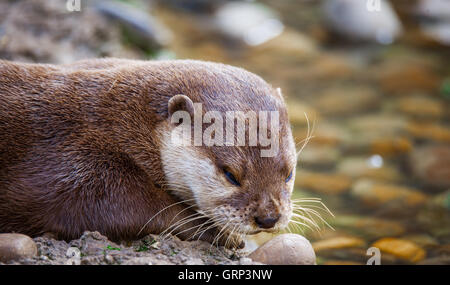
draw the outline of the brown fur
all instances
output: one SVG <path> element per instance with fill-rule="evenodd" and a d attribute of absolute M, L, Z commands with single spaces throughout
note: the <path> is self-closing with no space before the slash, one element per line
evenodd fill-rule
<path fill-rule="evenodd" d="M 157 212 L 180 200 L 168 191 L 159 151 L 160 137 L 157 126 L 167 121 L 168 111 L 167 102 L 173 95 L 184 94 L 194 102 L 202 102 L 205 110 L 281 110 L 282 131 L 289 137 L 283 139 L 280 149 L 284 148 L 287 140 L 292 139 L 282 98 L 260 78 L 243 70 L 225 65 L 195 61 L 157 61 L 153 62 L 113 59 L 85 60 L 67 65 L 26 64 L 0 61 L 0 232 L 18 232 L 34 236 L 50 231 L 65 239 L 77 238 L 85 230 L 97 230 L 115 240 L 136 238 L 149 233 L 159 233 L 167 229 L 171 220 L 179 213 L 178 220 L 194 213 L 182 203 L 169 208 L 150 223 L 138 234 L 143 225 Z M 231 165 L 246 175 L 245 190 L 219 202 L 237 208 L 246 206 L 250 200 L 263 201 L 262 207 L 254 210 L 267 213 L 280 211 L 275 200 L 282 196 L 287 199 L 285 191 L 274 179 L 283 180 L 293 163 L 292 153 L 283 152 L 275 158 L 260 158 L 258 148 L 240 148 L 201 147 L 204 154 L 218 164 Z M 212 229 L 201 238 L 212 241 L 215 233 Z M 202 222 L 198 220 L 181 227 L 176 233 Z M 181 233 L 180 238 L 188 238 L 193 232 Z"/>

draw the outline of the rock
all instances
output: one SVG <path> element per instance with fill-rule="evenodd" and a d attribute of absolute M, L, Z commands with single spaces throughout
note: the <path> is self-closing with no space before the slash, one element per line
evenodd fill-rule
<path fill-rule="evenodd" d="M 351 191 L 351 195 L 361 201 L 366 206 L 371 208 L 376 207 L 385 207 L 394 205 L 401 208 L 416 207 L 424 204 L 427 200 L 427 196 L 416 190 L 406 187 L 390 184 L 378 183 L 365 179 L 361 179 L 354 184 Z"/>
<path fill-rule="evenodd" d="M 249 256 L 253 261 L 260 262 L 264 264 L 275 265 L 312 265 L 316 264 L 316 257 L 313 249 L 309 241 L 300 235 L 292 234 L 283 234 L 277 236 L 260 247 L 249 255 Z"/>
<path fill-rule="evenodd" d="M 319 146 L 315 145 L 307 145 L 298 156 L 298 163 L 302 169 L 304 167 L 310 169 L 332 169 L 337 163 L 340 157 L 340 153 L 338 149 L 334 147 L 325 145 L 323 146 Z"/>
<path fill-rule="evenodd" d="M 343 174 L 347 175 L 354 178 L 368 178 L 381 181 L 386 181 L 393 182 L 400 181 L 402 178 L 400 172 L 394 166 L 387 164 L 383 159 L 381 163 L 375 164 L 371 161 L 371 157 L 348 157 L 340 161 L 337 166 L 337 172 Z"/>
<path fill-rule="evenodd" d="M 313 137 L 308 143 L 308 145 L 316 145 L 320 147 L 326 146 L 330 146 L 334 148 L 339 145 L 347 141 L 351 140 L 351 135 L 345 127 L 335 124 L 328 123 L 322 122 L 316 124 L 315 125 L 310 117 L 310 126 L 311 130 L 314 125 L 314 130 L 309 132 L 312 132 Z M 293 134 L 299 150 L 302 144 L 301 141 L 305 139 L 307 135 L 307 127 L 302 128 L 295 128 Z"/>
<path fill-rule="evenodd" d="M 414 149 L 409 158 L 409 166 L 415 176 L 427 185 L 441 189 L 445 189 L 450 187 L 450 146 L 446 145 L 439 145 L 435 146 L 426 146 Z"/>
<path fill-rule="evenodd" d="M 215 13 L 214 21 L 219 31 L 230 38 L 241 41 L 251 46 L 256 46 L 276 37 L 282 33 L 284 29 L 284 25 L 276 14 L 268 7 L 260 3 L 242 2 L 228 2 L 219 7 Z"/>
<path fill-rule="evenodd" d="M 382 114 L 364 115 L 359 116 L 357 120 L 351 119 L 348 122 L 350 130 L 357 133 L 362 134 L 370 130 L 370 132 L 386 136 L 387 135 L 391 136 L 396 135 L 403 132 L 406 128 L 407 124 L 407 120 L 402 116 L 397 115 L 393 115 L 381 113 Z"/>
<path fill-rule="evenodd" d="M 311 125 L 314 121 L 314 120 L 318 120 L 320 118 L 317 111 L 315 109 L 308 105 L 294 100 L 290 100 L 287 104 L 287 107 L 289 116 L 289 120 L 292 125 L 297 126 L 307 126 L 308 121 L 308 119 Z"/>
<path fill-rule="evenodd" d="M 405 64 L 401 62 L 396 64 L 386 66 L 382 68 L 382 72 L 379 76 L 379 83 L 381 87 L 386 93 L 401 94 L 408 94 L 418 92 L 436 93 L 439 89 L 440 83 L 440 79 L 432 69 L 424 65 L 418 64 Z"/>
<path fill-rule="evenodd" d="M 311 190 L 315 192 L 326 194 L 341 194 L 347 192 L 350 188 L 352 183 L 352 179 L 347 176 L 339 174 L 334 174 L 316 173 L 310 172 L 298 171 L 296 174 L 295 187 L 299 187 L 303 189 Z"/>
<path fill-rule="evenodd" d="M 422 31 L 427 35 L 436 41 L 447 46 L 450 45 L 450 3 L 445 0 L 421 0 L 417 5 L 415 11 L 416 15 L 420 17 L 419 21 L 421 24 Z"/>
<path fill-rule="evenodd" d="M 117 21 L 125 27 L 136 44 L 144 47 L 145 48 L 157 48 L 167 46 L 171 41 L 173 36 L 171 31 L 147 12 L 125 3 L 114 1 L 99 1 L 96 5 L 96 9 L 101 13 Z"/>
<path fill-rule="evenodd" d="M 239 264 L 240 265 L 252 265 L 253 263 L 252 259 L 247 257 L 242 257 L 241 259 L 240 257 Z"/>
<path fill-rule="evenodd" d="M 370 146 L 370 152 L 373 154 L 377 154 L 383 156 L 391 156 L 403 154 L 408 153 L 412 150 L 412 142 L 408 138 L 404 137 L 390 137 L 386 136 L 386 137 L 377 138 L 372 140 Z"/>
<path fill-rule="evenodd" d="M 81 59 L 101 57 L 116 57 L 135 58 L 139 57 L 139 52 L 130 50 L 123 46 L 119 27 L 114 26 L 104 17 L 87 3 L 92 1 L 82 1 L 82 12 L 68 12 L 65 4 L 58 0 L 49 0 L 45 1 L 1 1 L 7 6 L 0 8 L 7 11 L 5 17 L 0 17 L 0 58 L 27 62 L 68 63 Z M 23 27 L 33 27 L 33 29 L 27 29 Z"/>
<path fill-rule="evenodd" d="M 399 236 L 405 233 L 406 229 L 401 223 L 395 221 L 382 219 L 378 218 L 370 217 L 347 215 L 337 215 L 333 221 L 332 225 L 336 228 L 343 230 L 361 237 L 367 240 L 370 240 L 380 238 L 387 236 Z"/>
<path fill-rule="evenodd" d="M 442 118 L 445 114 L 445 107 L 440 101 L 433 99 L 425 97 L 413 96 L 414 97 L 408 96 L 397 100 L 396 105 L 397 110 L 410 116 L 414 118 L 421 119 L 438 119 Z"/>
<path fill-rule="evenodd" d="M 311 67 L 306 70 L 303 77 L 306 80 L 325 80 L 329 81 L 333 80 L 349 78 L 354 74 L 357 69 L 357 67 L 348 60 L 344 58 L 337 56 L 326 54 L 324 54 L 314 60 Z"/>
<path fill-rule="evenodd" d="M 373 247 L 379 248 L 381 252 L 387 253 L 393 255 L 398 258 L 407 261 L 411 263 L 416 263 L 422 260 L 426 257 L 426 251 L 413 242 L 407 240 L 395 238 L 383 238 L 379 240 L 372 244 Z"/>
<path fill-rule="evenodd" d="M 450 128 L 435 123 L 417 122 L 412 122 L 407 125 L 406 130 L 410 135 L 419 140 L 429 140 L 437 142 L 450 143 Z"/>
<path fill-rule="evenodd" d="M 325 1 L 322 9 L 327 27 L 333 31 L 338 33 L 352 40 L 361 41 L 369 41 L 376 42 L 380 44 L 391 44 L 402 32 L 402 26 L 394 10 L 391 6 L 389 2 L 384 0 L 374 1 L 374 3 L 380 3 L 378 7 L 368 6 L 372 2 L 356 0 L 331 0 Z"/>
<path fill-rule="evenodd" d="M 316 253 L 320 253 L 326 251 L 341 249 L 346 248 L 364 248 L 366 244 L 364 240 L 361 239 L 356 237 L 341 236 L 339 237 L 335 237 L 323 240 L 320 240 L 312 243 L 312 245 Z"/>
<path fill-rule="evenodd" d="M 323 91 L 319 96 L 318 100 L 315 101 L 315 106 L 323 115 L 338 115 L 343 116 L 356 114 L 369 111 L 377 108 L 380 102 L 378 94 L 370 88 L 360 86 L 356 87 L 352 86 L 353 87 L 332 87 Z"/>
<path fill-rule="evenodd" d="M 5 262 L 15 261 L 23 259 L 35 257 L 38 253 L 36 244 L 31 238 L 27 236 L 22 234 L 10 233 L 4 233 L 0 235 L 0 262 Z"/>
<path fill-rule="evenodd" d="M 439 245 L 439 241 L 435 238 L 430 235 L 426 234 L 408 234 L 410 235 L 405 235 L 400 238 L 403 239 L 411 241 L 423 248 L 433 248 Z"/>
<path fill-rule="evenodd" d="M 448 240 L 446 241 L 450 243 L 450 190 L 447 190 L 446 192 L 436 195 L 429 200 L 416 216 L 416 226 L 425 231 L 429 233 L 434 237 L 439 239 L 442 241 Z"/>

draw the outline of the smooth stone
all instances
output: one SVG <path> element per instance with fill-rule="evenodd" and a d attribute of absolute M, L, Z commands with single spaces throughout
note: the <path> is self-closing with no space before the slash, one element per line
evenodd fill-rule
<path fill-rule="evenodd" d="M 365 206 L 370 208 L 377 207 L 385 207 L 389 204 L 394 204 L 400 207 L 416 207 L 424 204 L 427 200 L 427 196 L 415 189 L 410 188 L 393 184 L 377 183 L 371 180 L 365 179 L 361 179 L 354 183 L 351 191 L 351 195 L 359 200 Z"/>
<path fill-rule="evenodd" d="M 400 112 L 410 116 L 414 118 L 421 119 L 439 119 L 444 116 L 446 111 L 444 105 L 439 101 L 431 98 L 420 96 L 409 96 L 407 97 L 399 98 L 396 102 L 396 109 Z"/>
<path fill-rule="evenodd" d="M 36 244 L 30 237 L 22 234 L 10 233 L 4 233 L 0 235 L 0 261 L 3 262 L 16 261 L 22 259 L 31 258 L 37 255 L 38 252 Z"/>
<path fill-rule="evenodd" d="M 346 116 L 369 111 L 377 108 L 380 104 L 379 95 L 370 88 L 362 86 L 352 86 L 350 87 L 331 87 L 325 90 L 320 95 L 319 93 L 318 98 L 314 103 L 316 108 L 320 110 L 321 114 L 334 116 L 333 115 Z"/>
<path fill-rule="evenodd" d="M 384 252 L 392 255 L 400 259 L 407 261 L 411 263 L 416 263 L 422 260 L 426 257 L 426 251 L 415 243 L 411 241 L 403 239 L 395 238 L 382 238 L 371 245 L 374 247 L 379 248 L 381 252 Z"/>
<path fill-rule="evenodd" d="M 313 248 L 308 240 L 302 236 L 295 234 L 281 234 L 262 245 L 248 256 L 250 258 L 254 261 L 264 263 L 262 264 L 277 265 L 316 265 L 316 257 Z"/>
<path fill-rule="evenodd" d="M 214 22 L 218 30 L 223 34 L 233 39 L 241 41 L 250 46 L 257 46 L 266 42 L 280 35 L 284 29 L 284 25 L 274 11 L 269 7 L 261 3 L 243 2 L 227 2 L 218 8 L 214 15 Z"/>
<path fill-rule="evenodd" d="M 407 125 L 406 130 L 407 132 L 416 139 L 446 143 L 450 143 L 450 129 L 449 127 L 434 123 L 418 122 L 411 122 Z"/>
<path fill-rule="evenodd" d="M 348 60 L 339 56 L 331 55 L 327 54 L 323 54 L 315 59 L 311 66 L 307 69 L 303 75 L 304 80 L 315 80 L 313 81 L 322 80 L 335 80 L 348 78 L 352 76 L 356 71 L 357 67 Z"/>
<path fill-rule="evenodd" d="M 339 228 L 348 232 L 354 234 L 363 238 L 369 240 L 380 238 L 388 236 L 399 236 L 405 233 L 406 229 L 401 223 L 391 220 L 387 220 L 379 218 L 369 217 L 365 216 L 343 215 L 337 215 L 334 219 L 332 224 L 334 228 Z"/>
<path fill-rule="evenodd" d="M 351 178 L 345 175 L 307 172 L 301 170 L 296 172 L 295 186 L 303 189 L 310 190 L 320 193 L 327 194 L 341 194 L 346 192 L 351 189 L 352 182 Z"/>
<path fill-rule="evenodd" d="M 381 69 L 381 72 L 379 76 L 379 82 L 381 89 L 388 93 L 403 95 L 407 95 L 416 92 L 434 93 L 438 91 L 441 80 L 428 66 L 421 64 L 406 64 L 403 62 L 388 65 Z"/>
<path fill-rule="evenodd" d="M 130 33 L 134 35 L 133 40 L 137 40 L 136 44 L 145 46 L 145 47 L 150 48 L 166 46 L 172 41 L 173 36 L 170 30 L 147 12 L 125 3 L 114 1 L 100 1 L 94 6 L 101 13 L 117 21 L 126 27 Z"/>
<path fill-rule="evenodd" d="M 370 146 L 370 151 L 372 154 L 376 154 L 384 156 L 393 156 L 408 153 L 413 149 L 413 144 L 408 138 L 404 137 L 394 136 L 396 137 L 387 137 L 377 138 L 371 141 Z"/>
<path fill-rule="evenodd" d="M 356 0 L 329 0 L 324 2 L 322 9 L 327 27 L 333 31 L 342 35 L 353 41 L 370 41 L 382 44 L 392 44 L 398 36 L 402 33 L 402 26 L 400 21 L 394 10 L 388 1 L 384 0 L 374 1 L 380 6 L 369 6 L 371 2 Z"/>
<path fill-rule="evenodd" d="M 298 163 L 301 168 L 305 167 L 311 169 L 331 169 L 336 165 L 340 158 L 340 153 L 338 149 L 334 147 L 325 145 L 321 146 L 316 145 L 312 144 L 314 145 L 309 145 L 304 148 L 298 157 Z"/>
<path fill-rule="evenodd" d="M 312 243 L 312 245 L 316 253 L 320 253 L 326 251 L 341 249 L 346 248 L 362 248 L 366 245 L 365 241 L 361 239 L 356 237 L 342 236 L 337 236 L 339 237 L 334 237 L 327 239 L 317 241 Z"/>
<path fill-rule="evenodd" d="M 315 120 L 319 119 L 318 114 L 318 113 L 315 109 L 308 105 L 294 100 L 292 100 L 287 102 L 287 106 L 289 118 L 290 123 L 295 126 L 307 126 L 308 122 L 308 120 L 311 125 L 314 119 Z"/>
<path fill-rule="evenodd" d="M 333 147 L 335 148 L 343 143 L 352 139 L 350 132 L 344 127 L 336 124 L 322 122 L 314 125 L 312 118 L 310 120 L 310 133 L 313 126 L 314 126 L 314 130 L 312 134 L 314 136 L 308 143 L 308 145 L 316 145 L 320 147 L 327 146 Z M 295 127 L 294 130 L 293 135 L 297 144 L 297 147 L 300 148 L 302 144 L 301 141 L 307 137 L 308 129 L 307 127 L 299 128 Z"/>
<path fill-rule="evenodd" d="M 420 0 L 414 10 L 416 15 L 417 15 L 422 19 L 419 19 L 421 26 L 423 32 L 430 37 L 436 41 L 444 45 L 450 45 L 450 2 L 446 0 Z"/>
<path fill-rule="evenodd" d="M 450 147 L 447 145 L 435 145 L 431 146 L 426 146 L 414 149 L 409 158 L 409 167 L 414 175 L 424 183 L 429 186 L 444 190 L 450 188 Z"/>
<path fill-rule="evenodd" d="M 359 133 L 366 133 L 369 129 L 372 133 L 374 132 L 381 135 L 397 135 L 405 130 L 407 125 L 407 121 L 404 116 L 393 115 L 389 114 L 374 114 L 372 115 L 365 115 L 359 116 L 357 120 L 351 119 L 348 121 L 349 129 L 352 131 Z"/>
<path fill-rule="evenodd" d="M 398 169 L 391 165 L 386 163 L 383 160 L 382 165 L 373 165 L 370 160 L 371 157 L 367 156 L 368 157 L 348 157 L 340 161 L 337 166 L 337 173 L 344 174 L 354 178 L 368 178 L 381 181 L 385 181 L 394 182 L 398 181 L 402 179 L 401 175 Z"/>

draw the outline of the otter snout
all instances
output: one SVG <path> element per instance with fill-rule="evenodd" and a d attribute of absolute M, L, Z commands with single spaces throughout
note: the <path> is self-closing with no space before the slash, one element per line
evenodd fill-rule
<path fill-rule="evenodd" d="M 253 217 L 256 224 L 259 228 L 268 229 L 273 228 L 275 225 L 279 220 L 281 216 L 280 214 L 277 214 L 273 216 L 270 215 L 258 216 Z"/>

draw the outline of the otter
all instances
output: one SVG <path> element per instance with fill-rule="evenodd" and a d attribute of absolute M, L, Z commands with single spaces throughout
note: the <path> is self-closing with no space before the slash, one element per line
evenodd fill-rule
<path fill-rule="evenodd" d="M 291 218 L 292 207 L 290 197 L 293 190 L 296 162 L 295 147 L 282 94 L 256 75 L 240 68 L 218 63 L 190 60 L 145 61 L 108 58 L 87 60 L 61 65 L 22 63 L 0 60 L 0 232 L 17 232 L 35 237 L 49 231 L 60 239 L 69 240 L 77 238 L 86 230 L 98 231 L 113 240 L 132 240 L 151 234 L 171 233 L 184 240 L 199 239 L 214 243 L 242 246 L 242 236 L 263 231 L 276 232 L 286 227 Z M 181 124 L 170 121 L 171 115 L 180 110 L 192 114 L 194 103 L 201 103 L 204 111 L 275 111 L 279 113 L 279 151 L 271 157 L 260 156 L 262 145 L 250 146 L 202 146 L 176 144 L 171 139 L 171 133 Z"/>

